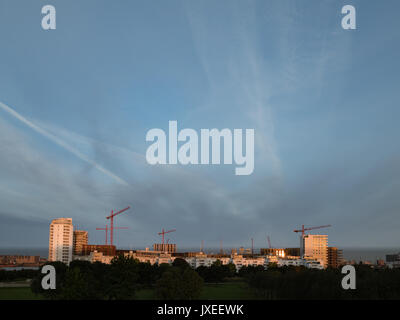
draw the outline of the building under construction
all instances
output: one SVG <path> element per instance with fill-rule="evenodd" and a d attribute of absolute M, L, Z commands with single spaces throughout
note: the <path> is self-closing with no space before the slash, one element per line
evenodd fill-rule
<path fill-rule="evenodd" d="M 168 243 L 163 243 L 159 244 L 153 244 L 153 250 L 156 251 L 171 253 L 173 253 L 177 252 L 177 248 L 176 244 Z"/>
<path fill-rule="evenodd" d="M 328 247 L 328 267 L 334 268 L 338 268 L 344 263 L 342 255 L 342 250 L 340 250 L 336 247 Z"/>
<path fill-rule="evenodd" d="M 116 254 L 116 247 L 113 245 L 91 245 L 87 244 L 82 246 L 82 253 L 79 255 L 85 256 L 89 256 L 91 252 L 96 252 L 94 251 L 101 252 L 103 255 L 108 256 L 115 256 Z"/>
<path fill-rule="evenodd" d="M 88 233 L 87 231 L 79 230 L 74 230 L 73 233 L 73 254 L 76 255 L 82 255 L 83 245 L 87 245 L 88 243 Z"/>

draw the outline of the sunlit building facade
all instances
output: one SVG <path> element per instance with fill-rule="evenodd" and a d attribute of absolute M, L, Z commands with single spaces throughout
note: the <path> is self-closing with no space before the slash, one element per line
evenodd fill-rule
<path fill-rule="evenodd" d="M 314 235 L 308 234 L 310 235 L 305 235 L 301 237 L 301 252 L 303 253 L 304 259 L 310 259 L 319 261 L 325 269 L 328 265 L 328 235 Z"/>
<path fill-rule="evenodd" d="M 60 261 L 68 264 L 72 261 L 73 247 L 73 231 L 72 218 L 59 218 L 52 221 L 50 225 L 49 240 L 49 261 Z"/>

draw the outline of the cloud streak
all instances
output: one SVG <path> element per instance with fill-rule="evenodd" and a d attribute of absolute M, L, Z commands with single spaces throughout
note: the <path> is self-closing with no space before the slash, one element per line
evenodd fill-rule
<path fill-rule="evenodd" d="M 46 130 L 35 124 L 30 121 L 17 112 L 13 109 L 0 101 L 0 106 L 3 110 L 29 127 L 49 140 L 53 142 L 67 151 L 71 153 L 83 161 L 84 161 L 91 165 L 101 172 L 108 176 L 119 183 L 124 185 L 128 185 L 128 183 L 117 175 L 106 169 L 94 161 L 90 159 L 79 151 L 71 146 L 61 139 Z"/>

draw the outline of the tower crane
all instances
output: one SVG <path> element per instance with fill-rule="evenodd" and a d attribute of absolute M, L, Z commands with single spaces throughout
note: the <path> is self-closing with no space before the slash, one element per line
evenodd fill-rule
<path fill-rule="evenodd" d="M 105 232 L 105 243 L 107 246 L 108 242 L 108 230 L 111 230 L 108 227 L 108 225 L 106 225 L 105 228 L 96 228 L 96 230 L 104 230 Z M 130 229 L 127 227 L 113 227 L 114 231 L 116 229 Z"/>
<path fill-rule="evenodd" d="M 331 227 L 331 225 L 327 225 L 312 227 L 305 228 L 303 224 L 302 227 L 302 228 L 298 230 L 294 230 L 294 232 L 298 233 L 301 232 L 300 243 L 300 255 L 302 259 L 304 255 L 304 243 L 305 231 L 307 231 L 324 228 Z"/>
<path fill-rule="evenodd" d="M 162 232 L 159 232 L 158 235 L 162 235 L 162 243 L 164 246 L 164 235 L 168 233 L 175 232 L 176 230 L 177 229 L 173 229 L 168 231 L 164 231 L 164 229 L 162 229 Z"/>
<path fill-rule="evenodd" d="M 106 217 L 106 219 L 110 219 L 110 244 L 113 245 L 113 239 L 114 221 L 114 217 L 124 212 L 129 209 L 130 209 L 130 206 L 127 207 L 119 211 L 114 213 L 114 211 L 112 210 L 110 215 Z"/>
<path fill-rule="evenodd" d="M 304 225 L 302 225 L 302 229 L 298 230 L 294 230 L 294 232 L 299 233 L 297 232 L 301 232 L 303 237 L 305 235 L 305 231 L 313 230 L 323 228 L 331 227 L 331 225 L 327 225 L 319 226 L 314 227 L 304 228 Z"/>

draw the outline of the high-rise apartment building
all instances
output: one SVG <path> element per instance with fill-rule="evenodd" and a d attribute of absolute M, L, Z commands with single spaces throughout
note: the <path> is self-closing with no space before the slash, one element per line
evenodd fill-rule
<path fill-rule="evenodd" d="M 49 261 L 59 261 L 63 262 L 67 264 L 72 260 L 73 244 L 73 231 L 72 218 L 59 218 L 52 221 L 50 225 L 49 242 Z"/>
<path fill-rule="evenodd" d="M 88 232 L 86 231 L 80 230 L 76 230 L 74 231 L 73 232 L 73 254 L 76 255 L 80 255 L 82 254 L 83 246 L 88 244 Z"/>
<path fill-rule="evenodd" d="M 325 269 L 328 265 L 328 235 L 313 235 L 309 234 L 307 235 L 301 236 L 301 251 L 305 259 L 309 259 L 318 260 Z"/>

